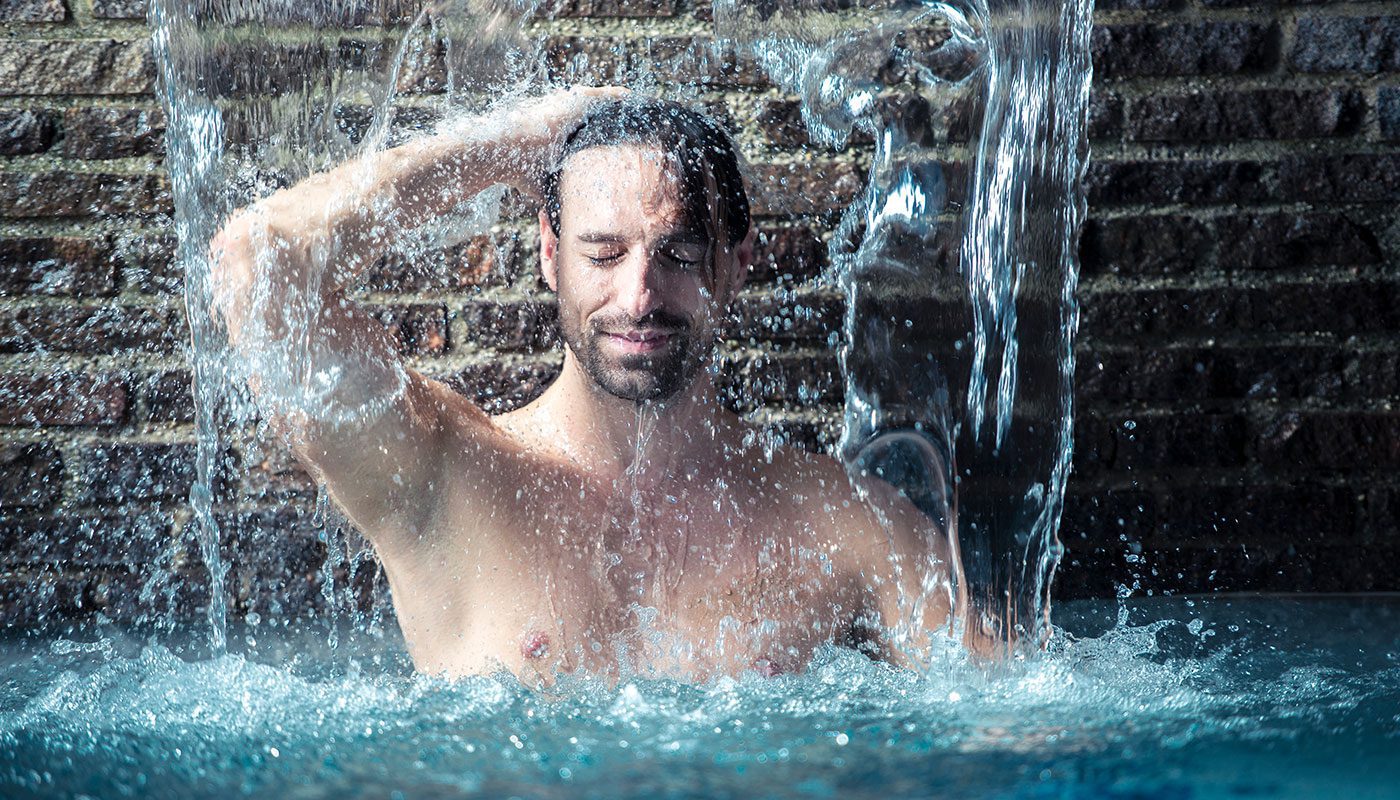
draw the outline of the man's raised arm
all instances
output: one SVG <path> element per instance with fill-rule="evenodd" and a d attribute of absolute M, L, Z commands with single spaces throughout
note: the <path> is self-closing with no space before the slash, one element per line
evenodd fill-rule
<path fill-rule="evenodd" d="M 499 182 L 532 192 L 558 133 L 582 115 L 595 97 L 617 95 L 617 90 L 581 89 L 529 100 L 457 128 L 462 135 L 438 134 L 352 161 L 277 192 L 233 214 L 211 242 L 211 271 L 215 309 L 227 325 L 230 344 L 264 411 L 288 432 L 299 455 L 381 553 L 414 549 L 430 529 L 442 483 L 445 448 L 485 445 L 493 433 L 486 415 L 440 384 L 403 367 L 387 330 L 343 294 L 353 277 L 389 250 L 399 237 L 451 210 L 464 200 Z"/>

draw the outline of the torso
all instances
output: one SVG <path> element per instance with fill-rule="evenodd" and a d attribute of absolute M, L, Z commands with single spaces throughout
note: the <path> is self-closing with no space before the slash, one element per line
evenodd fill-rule
<path fill-rule="evenodd" d="M 662 483 L 643 488 L 627 478 L 600 481 L 572 463 L 557 449 L 507 425 L 502 427 L 522 446 L 493 453 L 490 487 L 451 488 L 431 550 L 417 567 L 387 565 L 401 625 L 419 669 L 456 675 L 482 673 L 504 667 L 529 682 L 549 682 L 556 672 L 635 673 L 698 679 L 753 670 L 767 675 L 801 669 L 820 645 L 828 642 L 859 644 L 868 611 L 864 576 L 853 571 L 839 537 L 869 524 L 835 461 L 781 450 L 770 464 L 760 448 L 746 448 L 721 471 L 681 467 Z"/>

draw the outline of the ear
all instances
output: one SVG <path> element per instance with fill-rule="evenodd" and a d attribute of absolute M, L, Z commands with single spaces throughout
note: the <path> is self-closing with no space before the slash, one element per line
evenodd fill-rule
<path fill-rule="evenodd" d="M 547 213 L 542 209 L 538 213 L 540 230 L 540 265 L 542 274 L 546 283 L 552 291 L 558 292 L 557 258 L 558 246 L 558 238 L 551 227 Z"/>
<path fill-rule="evenodd" d="M 731 302 L 736 298 L 746 281 L 754 260 L 754 248 L 756 236 L 756 229 L 751 226 L 743 239 L 735 246 L 730 266 L 731 273 L 728 277 L 729 295 L 726 301 Z"/>

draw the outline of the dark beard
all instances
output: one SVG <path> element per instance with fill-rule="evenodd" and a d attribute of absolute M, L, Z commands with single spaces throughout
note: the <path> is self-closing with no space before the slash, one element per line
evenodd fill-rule
<path fill-rule="evenodd" d="M 668 399 L 689 386 L 704 360 L 704 353 L 700 352 L 688 321 L 684 318 L 658 309 L 640 319 L 634 320 L 629 317 L 617 317 L 593 321 L 585 333 L 572 318 L 561 323 L 562 336 L 584 371 L 600 389 L 618 398 L 635 402 L 660 401 Z M 605 327 L 615 330 L 630 328 L 660 328 L 671 332 L 668 344 L 658 353 L 614 356 L 605 352 L 602 343 Z"/>

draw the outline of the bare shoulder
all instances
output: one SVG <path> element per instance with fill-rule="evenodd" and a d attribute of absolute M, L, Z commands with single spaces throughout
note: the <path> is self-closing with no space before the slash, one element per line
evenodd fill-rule
<path fill-rule="evenodd" d="M 926 515 L 899 489 L 881 480 L 849 474 L 842 463 L 829 455 L 811 453 L 795 448 L 779 448 L 773 455 L 773 479 L 783 484 L 797 512 L 813 522 L 813 529 L 822 531 L 831 543 L 854 556 L 885 557 L 896 551 L 925 547 L 932 535 L 938 533 L 937 524 Z"/>

